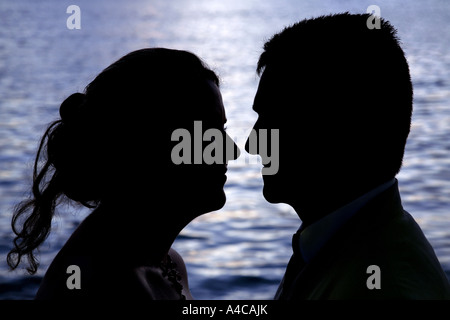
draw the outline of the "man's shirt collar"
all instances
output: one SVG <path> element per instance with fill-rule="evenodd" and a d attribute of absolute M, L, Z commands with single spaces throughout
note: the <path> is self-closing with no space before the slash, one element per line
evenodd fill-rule
<path fill-rule="evenodd" d="M 304 261 L 308 263 L 320 250 L 333 235 L 353 216 L 372 199 L 395 184 L 396 178 L 384 183 L 344 206 L 310 225 L 303 230 L 299 229 L 300 235 L 294 239 L 298 239 L 298 244 L 293 243 L 294 253 L 298 249 Z"/>

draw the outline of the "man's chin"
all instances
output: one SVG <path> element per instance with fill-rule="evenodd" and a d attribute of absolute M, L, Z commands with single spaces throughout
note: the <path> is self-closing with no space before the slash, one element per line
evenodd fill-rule
<path fill-rule="evenodd" d="M 263 191 L 263 195 L 266 200 L 270 203 L 276 204 L 277 203 L 282 203 L 286 201 L 283 201 L 283 194 L 280 193 L 280 189 L 275 188 L 271 187 L 266 184 L 264 184 Z"/>

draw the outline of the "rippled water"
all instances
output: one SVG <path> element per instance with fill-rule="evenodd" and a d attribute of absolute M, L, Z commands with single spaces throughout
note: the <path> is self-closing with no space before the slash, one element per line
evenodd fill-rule
<path fill-rule="evenodd" d="M 8 273 L 4 259 L 11 246 L 10 220 L 12 207 L 26 195 L 30 184 L 31 168 L 38 141 L 48 123 L 56 118 L 59 105 L 64 98 L 76 91 L 81 91 L 102 69 L 128 52 L 144 47 L 158 46 L 190 50 L 204 59 L 222 78 L 222 91 L 228 119 L 228 132 L 243 142 L 242 132 L 251 128 L 256 118 L 251 108 L 258 81 L 255 66 L 264 41 L 284 26 L 304 18 L 343 11 L 364 13 L 369 3 L 353 0 L 337 1 L 244 1 L 240 0 L 222 1 L 80 1 L 27 1 L 0 1 L 0 294 L 0 298 L 27 299 L 33 297 L 41 278 L 53 257 L 77 225 L 87 214 L 86 210 L 62 207 L 54 223 L 54 231 L 41 250 L 41 268 L 36 276 L 28 277 L 21 271 Z M 412 131 L 408 142 L 404 168 L 398 177 L 404 206 L 417 220 L 432 244 L 446 272 L 450 275 L 450 96 L 450 3 L 444 0 L 422 1 L 377 1 L 381 14 L 398 28 L 410 65 L 415 91 L 415 101 Z M 202 216 L 185 228 L 174 245 L 186 261 L 193 296 L 199 299 L 272 299 L 291 253 L 290 242 L 291 235 L 301 222 L 289 206 L 267 204 L 261 195 L 262 185 L 259 166 L 253 159 L 249 165 L 241 161 L 230 163 L 226 191 L 228 202 L 222 210 Z M 81 30 L 67 30 L 66 25 L 66 9 L 71 3 L 81 7 Z"/>

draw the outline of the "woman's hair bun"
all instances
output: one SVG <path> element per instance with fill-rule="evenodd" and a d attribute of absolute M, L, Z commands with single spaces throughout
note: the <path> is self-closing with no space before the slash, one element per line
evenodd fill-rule
<path fill-rule="evenodd" d="M 81 107 L 84 103 L 86 98 L 86 95 L 82 93 L 74 93 L 64 100 L 60 107 L 59 113 L 61 118 L 63 122 L 67 122 L 74 118 L 79 112 Z"/>

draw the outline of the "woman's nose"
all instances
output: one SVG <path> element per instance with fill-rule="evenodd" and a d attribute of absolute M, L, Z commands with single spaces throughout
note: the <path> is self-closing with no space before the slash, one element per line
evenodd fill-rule
<path fill-rule="evenodd" d="M 226 162 L 230 161 L 231 160 L 235 160 L 240 156 L 240 152 L 241 153 L 239 148 L 231 137 L 227 134 L 226 135 Z"/>

